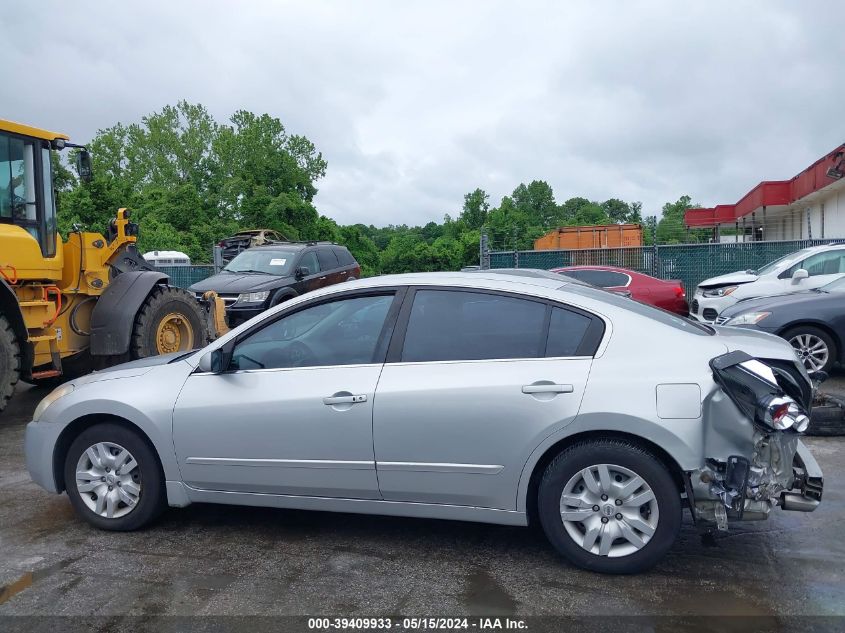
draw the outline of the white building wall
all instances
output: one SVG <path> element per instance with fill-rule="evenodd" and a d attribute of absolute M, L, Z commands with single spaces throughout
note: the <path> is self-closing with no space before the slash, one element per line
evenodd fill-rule
<path fill-rule="evenodd" d="M 845 238 L 845 192 L 840 189 L 831 191 L 812 202 L 806 203 L 797 202 L 776 217 L 767 219 L 765 233 L 765 240 L 790 240 L 830 238 Z M 809 210 L 809 228 L 807 215 Z"/>

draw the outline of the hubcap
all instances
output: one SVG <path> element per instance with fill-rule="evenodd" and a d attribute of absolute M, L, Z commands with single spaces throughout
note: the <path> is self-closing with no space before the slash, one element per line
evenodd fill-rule
<path fill-rule="evenodd" d="M 807 369 L 814 371 L 821 370 L 827 363 L 829 359 L 829 351 L 825 342 L 817 336 L 810 334 L 799 334 L 792 338 L 790 342 L 797 354 L 799 358 L 804 364 Z"/>
<path fill-rule="evenodd" d="M 560 513 L 563 524 L 570 537 L 585 550 L 600 556 L 617 557 L 629 555 L 643 548 L 653 537 L 659 521 L 658 505 L 653 491 L 643 478 L 627 468 L 609 464 L 600 464 L 588 467 L 578 472 L 565 484 L 560 501 Z"/>
<path fill-rule="evenodd" d="M 187 320 L 182 314 L 176 313 L 169 313 L 162 319 L 158 325 L 156 333 L 156 340 L 157 350 L 160 355 L 181 351 L 186 351 L 193 348 L 193 332 L 191 327 Z"/>
<path fill-rule="evenodd" d="M 105 518 L 119 518 L 126 515 L 136 507 L 139 501 L 141 492 L 141 481 L 140 470 L 136 461 L 130 452 L 118 444 L 107 442 L 101 442 L 89 447 L 79 458 L 76 469 L 76 482 L 79 496 L 90 510 Z"/>

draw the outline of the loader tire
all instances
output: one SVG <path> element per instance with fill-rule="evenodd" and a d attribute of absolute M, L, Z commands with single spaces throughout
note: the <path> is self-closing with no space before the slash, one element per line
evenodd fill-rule
<path fill-rule="evenodd" d="M 203 347 L 207 338 L 205 320 L 199 304 L 191 293 L 183 289 L 170 286 L 158 285 L 152 291 L 140 308 L 135 318 L 129 353 L 135 359 L 177 352 L 184 352 Z"/>
<path fill-rule="evenodd" d="M 4 316 L 0 315 L 0 413 L 4 410 L 20 377 L 20 364 L 21 360 L 20 347 L 12 327 Z"/>

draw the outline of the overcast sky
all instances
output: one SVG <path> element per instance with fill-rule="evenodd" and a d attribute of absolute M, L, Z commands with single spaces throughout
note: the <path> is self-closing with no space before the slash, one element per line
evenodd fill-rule
<path fill-rule="evenodd" d="M 318 185 L 317 208 L 342 223 L 423 223 L 459 213 L 463 195 L 479 186 L 489 192 L 494 205 L 520 183 L 540 178 L 551 183 L 559 202 L 576 195 L 598 200 L 614 197 L 642 201 L 647 214 L 686 193 L 705 206 L 736 201 L 760 180 L 789 178 L 845 140 L 845 83 L 843 79 L 845 3 L 763 2 L 381 2 L 196 2 L 136 2 L 19 2 L 3 11 L 0 34 L 0 116 L 68 133 L 76 141 L 88 141 L 99 128 L 130 122 L 181 99 L 205 104 L 220 122 L 240 108 L 279 117 L 290 131 L 310 137 L 328 161 L 327 176 Z"/>

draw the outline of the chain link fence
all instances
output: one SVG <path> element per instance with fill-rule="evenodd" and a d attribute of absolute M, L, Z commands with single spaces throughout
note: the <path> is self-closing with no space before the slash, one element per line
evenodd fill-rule
<path fill-rule="evenodd" d="M 572 250 L 501 251 L 489 253 L 490 268 L 537 268 L 546 270 L 559 267 L 592 265 L 599 266 L 615 266 L 625 268 L 664 279 L 677 279 L 682 282 L 688 295 L 692 294 L 698 284 L 708 278 L 732 272 L 759 268 L 787 254 L 808 247 L 842 242 L 843 240 L 817 239 L 792 241 L 683 244 L 649 246 L 630 248 L 611 248 Z"/>
<path fill-rule="evenodd" d="M 169 275 L 171 284 L 178 287 L 186 289 L 193 284 L 203 280 L 215 274 L 215 267 L 212 265 L 192 265 L 190 266 L 169 266 L 157 267 L 156 270 Z"/>

